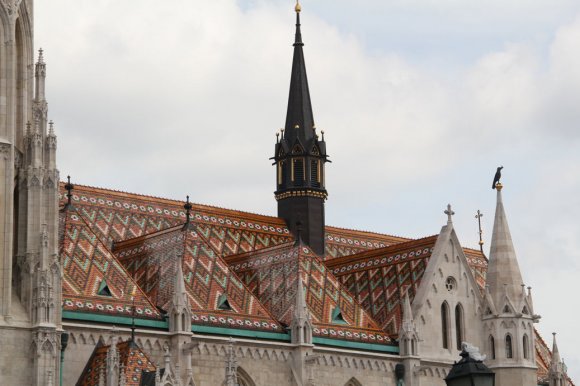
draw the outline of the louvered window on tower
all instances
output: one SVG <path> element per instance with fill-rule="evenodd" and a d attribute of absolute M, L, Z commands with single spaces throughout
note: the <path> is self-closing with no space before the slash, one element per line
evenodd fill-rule
<path fill-rule="evenodd" d="M 97 295 L 102 296 L 112 297 L 112 293 L 109 288 L 105 280 L 103 279 L 100 284 L 97 293 Z"/>
<path fill-rule="evenodd" d="M 304 182 L 304 174 L 305 176 L 304 167 L 304 160 L 301 158 L 297 158 L 299 159 L 294 159 L 293 164 L 293 177 L 295 185 L 302 185 Z"/>
<path fill-rule="evenodd" d="M 311 160 L 311 164 L 310 175 L 311 185 L 314 187 L 320 187 L 320 177 L 319 160 Z"/>

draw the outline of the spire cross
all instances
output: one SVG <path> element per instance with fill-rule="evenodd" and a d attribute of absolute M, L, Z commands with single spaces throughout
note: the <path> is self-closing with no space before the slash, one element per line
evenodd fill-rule
<path fill-rule="evenodd" d="M 72 190 L 74 189 L 74 185 L 71 183 L 70 179 L 70 175 L 68 175 L 67 178 L 67 184 L 64 186 L 67 191 L 67 205 L 71 206 Z"/>
<path fill-rule="evenodd" d="M 449 204 L 448 203 L 447 208 L 444 212 L 448 217 L 448 223 L 452 223 L 452 216 L 456 214 L 455 213 L 452 209 L 451 206 L 451 204 Z"/>
<path fill-rule="evenodd" d="M 478 221 L 479 231 L 479 243 L 481 252 L 483 253 L 483 246 L 484 242 L 482 239 L 482 233 L 483 233 L 481 225 L 481 218 L 483 215 L 484 214 L 479 211 L 481 210 L 477 210 L 477 215 L 476 213 L 475 217 Z"/>

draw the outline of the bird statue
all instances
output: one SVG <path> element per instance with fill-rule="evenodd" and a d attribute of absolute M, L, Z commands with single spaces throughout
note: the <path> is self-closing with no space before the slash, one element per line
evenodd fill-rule
<path fill-rule="evenodd" d="M 500 182 L 501 176 L 501 171 L 503 168 L 503 166 L 499 166 L 501 167 L 498 167 L 494 177 L 493 183 L 492 185 L 492 189 L 496 189 L 496 185 Z"/>

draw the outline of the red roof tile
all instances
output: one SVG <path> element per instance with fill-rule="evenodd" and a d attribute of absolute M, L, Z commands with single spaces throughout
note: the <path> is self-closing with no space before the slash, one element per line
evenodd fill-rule
<path fill-rule="evenodd" d="M 219 255 L 207 245 L 206 241 L 193 229 L 183 230 L 181 225 L 176 227 L 132 240 L 115 244 L 115 253 L 131 273 L 138 283 L 160 308 L 167 310 L 173 293 L 177 264 L 181 263 L 192 312 L 192 323 L 199 325 L 211 325 L 219 327 L 258 330 L 281 333 L 285 333 L 282 327 L 259 301 L 245 286 Z M 225 294 L 232 311 L 218 309 L 218 299 Z"/>
<path fill-rule="evenodd" d="M 134 302 L 138 318 L 147 318 L 160 319 L 161 316 L 155 307 L 111 252 L 90 229 L 74 208 L 61 212 L 60 229 L 61 238 L 60 257 L 63 267 L 62 294 L 64 311 L 78 311 L 132 317 L 132 296 L 134 296 Z M 99 289 L 105 282 L 109 292 L 105 295 L 98 295 Z"/>
<path fill-rule="evenodd" d="M 299 274 L 306 290 L 306 302 L 313 317 L 314 335 L 319 337 L 377 343 L 392 344 L 390 338 L 380 330 L 379 326 L 326 267 L 324 261 L 306 246 L 302 245 L 287 244 L 246 254 L 225 258 L 231 267 L 244 281 L 252 291 L 277 319 L 288 325 L 290 325 L 296 299 L 297 282 Z M 347 324 L 341 324 L 332 320 L 332 313 L 338 308 Z"/>
<path fill-rule="evenodd" d="M 119 353 L 119 364 L 125 372 L 125 385 L 130 386 L 139 386 L 142 372 L 147 371 L 154 371 L 157 369 L 145 352 L 140 349 L 137 345 L 130 341 L 117 343 L 116 347 Z M 98 386 L 101 373 L 106 377 L 106 361 L 107 355 L 112 345 L 105 345 L 100 341 L 96 346 L 75 386 Z"/>

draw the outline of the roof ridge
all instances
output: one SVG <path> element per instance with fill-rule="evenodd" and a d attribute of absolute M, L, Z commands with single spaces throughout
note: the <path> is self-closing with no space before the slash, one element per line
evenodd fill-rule
<path fill-rule="evenodd" d="M 245 257 L 252 256 L 252 254 L 260 254 L 266 252 L 273 251 L 279 249 L 283 249 L 289 247 L 293 247 L 295 243 L 295 240 L 291 240 L 291 241 L 284 243 L 263 248 L 259 249 L 227 256 L 222 257 L 225 262 L 229 265 L 230 261 L 234 262 L 238 259 Z M 207 242 L 207 240 L 206 243 L 211 244 Z M 204 240 L 205 242 L 205 237 Z"/>
<path fill-rule="evenodd" d="M 384 247 L 367 250 L 357 253 L 349 255 L 339 257 L 327 260 L 324 261 L 328 268 L 339 266 L 348 262 L 351 263 L 356 260 L 361 259 L 367 258 L 376 254 L 381 254 L 386 252 L 389 250 L 393 250 L 393 252 L 399 249 L 404 249 L 416 243 L 418 244 L 427 242 L 430 239 L 435 238 L 434 242 L 439 237 L 439 233 L 421 238 L 390 245 Z"/>
<path fill-rule="evenodd" d="M 326 225 L 325 228 L 327 229 L 329 228 L 334 229 L 338 231 L 343 231 L 352 232 L 363 233 L 386 237 L 390 237 L 408 240 L 413 240 L 416 238 L 413 238 L 401 236 L 390 234 L 385 233 L 381 233 L 374 231 L 364 230 L 349 228 L 330 225 Z"/>
<path fill-rule="evenodd" d="M 161 200 L 165 203 L 170 204 L 182 204 L 184 201 L 169 198 L 151 195 L 141 194 L 108 188 L 105 188 L 88 185 L 78 184 L 75 183 L 75 190 L 84 190 L 106 192 L 114 193 L 129 198 L 141 199 L 146 201 Z M 194 207 L 205 208 L 209 210 L 225 211 L 230 212 L 237 213 L 241 215 L 248 215 L 270 219 L 283 223 L 284 221 L 280 218 L 275 216 L 240 210 L 199 203 L 191 203 Z M 60 180 L 61 187 L 65 183 Z"/>

